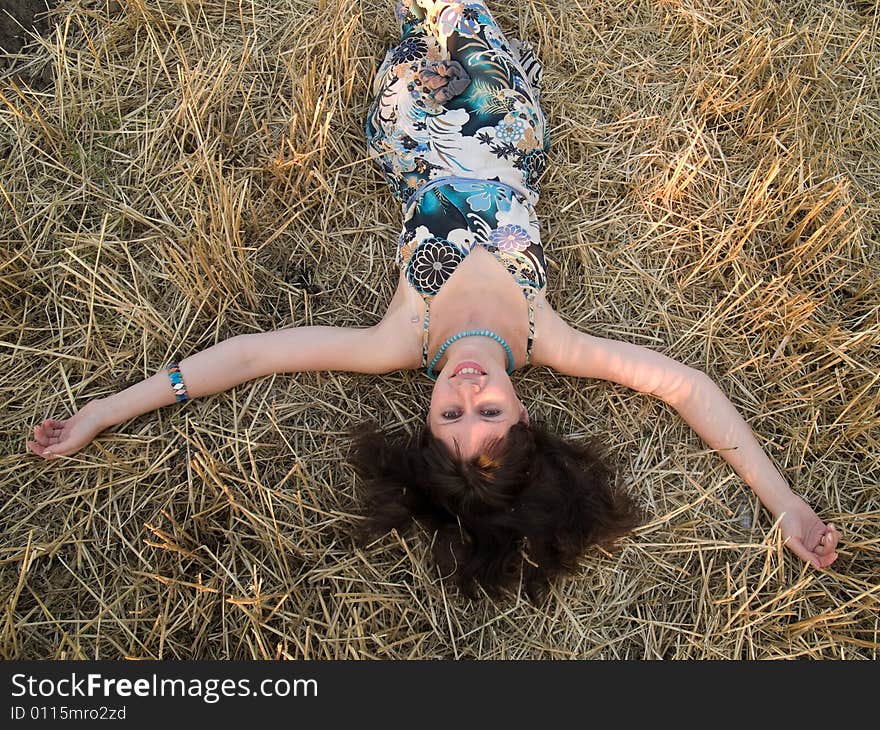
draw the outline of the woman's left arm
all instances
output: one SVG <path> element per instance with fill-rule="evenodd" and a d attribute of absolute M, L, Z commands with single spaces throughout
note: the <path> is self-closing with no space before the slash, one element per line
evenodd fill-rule
<path fill-rule="evenodd" d="M 406 299 L 413 291 L 401 272 L 396 291 L 381 320 L 377 324 L 362 328 L 323 326 L 307 326 L 242 335 L 249 379 L 276 373 L 328 370 L 381 374 L 397 370 L 418 368 L 421 361 L 421 338 L 415 335 Z"/>
<path fill-rule="evenodd" d="M 411 348 L 386 321 L 371 327 L 353 328 L 326 326 L 307 326 L 241 335 L 246 353 L 246 366 L 249 380 L 274 373 L 288 373 L 324 370 L 380 374 L 411 367 Z"/>
<path fill-rule="evenodd" d="M 675 409 L 703 440 L 723 457 L 753 490 L 767 509 L 777 518 L 781 517 L 780 526 L 788 548 L 817 568 L 830 565 L 837 557 L 838 530 L 831 524 L 826 525 L 802 499 L 793 493 L 785 479 L 759 445 L 751 429 L 729 400 L 706 374 L 644 347 L 591 336 L 573 329 L 553 312 L 544 324 L 535 343 L 534 360 L 567 375 L 605 379 L 659 397 Z"/>

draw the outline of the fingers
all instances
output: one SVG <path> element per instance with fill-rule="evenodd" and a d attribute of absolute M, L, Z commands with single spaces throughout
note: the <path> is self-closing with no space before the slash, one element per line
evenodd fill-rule
<path fill-rule="evenodd" d="M 36 454 L 45 458 L 52 458 L 58 455 L 52 453 L 62 439 L 64 422 L 53 419 L 46 419 L 40 424 L 34 427 L 33 431 L 34 437 L 34 441 L 26 441 L 26 447 Z"/>
<path fill-rule="evenodd" d="M 814 551 L 817 555 L 822 556 L 827 555 L 834 551 L 834 545 L 830 539 L 823 535 L 814 549 Z"/>
<path fill-rule="evenodd" d="M 822 556 L 828 555 L 835 552 L 836 547 L 839 541 L 840 534 L 833 524 L 829 523 L 822 535 L 820 536 L 818 544 L 815 550 L 816 553 Z"/>
<path fill-rule="evenodd" d="M 785 544 L 797 555 L 817 569 L 828 567 L 836 561 L 840 554 L 835 550 L 839 537 L 839 532 L 830 524 L 815 551 L 808 549 L 800 539 L 791 536 Z"/>
<path fill-rule="evenodd" d="M 34 453 L 46 459 L 56 458 L 59 455 L 56 453 L 52 453 L 47 446 L 34 441 L 27 441 L 26 446 Z"/>
<path fill-rule="evenodd" d="M 840 531 L 830 522 L 820 540 L 816 552 L 818 554 L 822 567 L 826 567 L 835 562 L 838 557 L 838 553 L 836 550 L 840 537 Z"/>
<path fill-rule="evenodd" d="M 45 446 L 49 443 L 49 441 L 55 433 L 56 426 L 54 421 L 47 420 L 34 427 L 34 437 L 37 441 Z"/>
<path fill-rule="evenodd" d="M 34 439 L 43 446 L 47 446 L 54 443 L 58 443 L 63 429 L 63 423 L 52 419 L 47 419 L 42 423 L 34 427 Z"/>
<path fill-rule="evenodd" d="M 795 537 L 790 537 L 785 543 L 793 552 L 804 560 L 812 565 L 816 568 L 821 568 L 821 558 L 805 547 L 801 540 Z"/>
<path fill-rule="evenodd" d="M 40 444 L 44 446 L 48 445 L 49 435 L 45 433 L 43 423 L 34 427 L 33 431 L 35 440 Z"/>

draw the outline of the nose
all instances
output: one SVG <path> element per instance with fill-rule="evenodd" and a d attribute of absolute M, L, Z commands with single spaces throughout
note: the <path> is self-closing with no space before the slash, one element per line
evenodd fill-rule
<path fill-rule="evenodd" d="M 476 393 L 480 392 L 482 388 L 482 378 L 478 376 L 464 376 L 460 375 L 453 379 L 457 388 L 461 391 L 472 391 Z"/>

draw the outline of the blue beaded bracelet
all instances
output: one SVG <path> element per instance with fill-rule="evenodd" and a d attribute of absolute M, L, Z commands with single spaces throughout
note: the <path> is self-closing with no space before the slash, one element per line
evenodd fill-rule
<path fill-rule="evenodd" d="M 507 356 L 508 363 L 507 374 L 509 375 L 514 372 L 514 359 L 511 348 L 501 336 L 489 330 L 468 330 L 456 334 L 448 338 L 441 346 L 427 368 L 427 376 L 432 380 L 436 381 L 438 376 L 432 370 L 445 352 L 449 345 L 458 340 L 470 336 L 483 336 L 494 340 L 503 346 Z"/>
<path fill-rule="evenodd" d="M 177 363 L 170 363 L 166 368 L 170 379 L 172 387 L 175 393 L 177 402 L 181 403 L 185 402 L 189 399 L 183 379 L 182 374 Z"/>

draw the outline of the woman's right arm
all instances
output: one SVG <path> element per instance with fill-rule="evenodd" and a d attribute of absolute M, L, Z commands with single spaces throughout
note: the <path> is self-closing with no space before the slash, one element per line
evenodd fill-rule
<path fill-rule="evenodd" d="M 840 535 L 833 525 L 824 523 L 802 499 L 793 493 L 787 481 L 761 447 L 750 427 L 716 384 L 704 373 L 649 349 L 620 341 L 594 337 L 570 327 L 554 313 L 544 314 L 541 341 L 536 339 L 533 362 L 551 367 L 563 374 L 608 380 L 660 398 L 675 409 L 700 437 L 726 461 L 753 490 L 766 508 L 781 521 L 780 525 L 788 548 L 818 568 L 830 565 L 837 557 L 836 546 Z"/>

